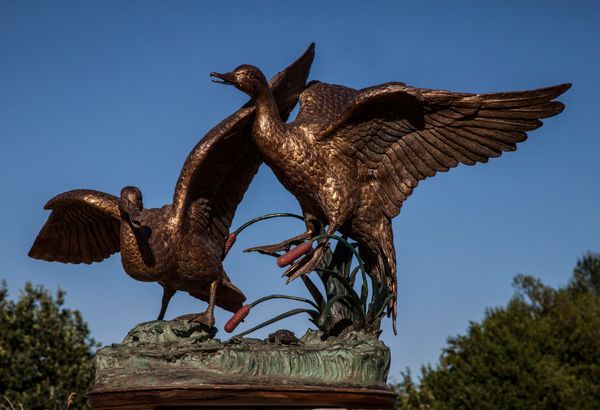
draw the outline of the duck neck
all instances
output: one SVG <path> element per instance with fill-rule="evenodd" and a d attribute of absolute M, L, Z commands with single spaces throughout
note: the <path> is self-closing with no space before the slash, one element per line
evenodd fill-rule
<path fill-rule="evenodd" d="M 152 267 L 155 263 L 154 257 L 148 245 L 147 240 L 141 232 L 135 232 L 139 229 L 134 229 L 129 222 L 122 219 L 120 231 L 121 239 L 121 259 L 124 270 L 133 278 L 142 281 L 151 281 L 156 280 Z"/>
<path fill-rule="evenodd" d="M 255 98 L 256 112 L 256 116 L 253 127 L 253 137 L 256 144 L 263 153 L 267 153 L 277 149 L 281 144 L 282 139 L 285 128 L 285 123 L 281 120 L 276 102 L 271 92 L 267 89 L 260 94 Z"/>

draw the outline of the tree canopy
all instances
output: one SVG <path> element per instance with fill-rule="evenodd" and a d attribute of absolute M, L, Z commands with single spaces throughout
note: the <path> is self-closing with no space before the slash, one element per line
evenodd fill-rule
<path fill-rule="evenodd" d="M 93 380 L 91 360 L 96 343 L 90 337 L 88 327 L 78 311 L 63 308 L 65 293 L 59 289 L 54 297 L 44 287 L 27 284 L 16 301 L 9 299 L 6 283 L 0 284 L 0 409 L 18 408 L 31 409 L 66 409 L 70 393 L 76 393 L 75 400 L 72 404 L 74 408 L 83 408 L 84 396 Z"/>
<path fill-rule="evenodd" d="M 397 388 L 399 393 L 398 409 L 596 409 L 600 400 L 600 254 L 589 253 L 578 261 L 568 285 L 555 289 L 530 276 L 519 275 L 513 280 L 516 292 L 506 307 L 488 309 L 481 323 L 470 323 L 466 336 L 450 337 L 437 365 L 422 368 L 419 385 L 414 382 L 410 372 L 405 373 Z"/>

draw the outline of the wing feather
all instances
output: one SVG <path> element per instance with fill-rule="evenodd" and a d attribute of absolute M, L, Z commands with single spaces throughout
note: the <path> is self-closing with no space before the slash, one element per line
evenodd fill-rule
<path fill-rule="evenodd" d="M 59 239 L 60 241 L 59 254 L 62 255 L 69 255 L 68 257 L 71 259 L 76 260 L 74 255 L 70 255 L 70 230 L 65 230 L 67 231 L 63 232 Z"/>
<path fill-rule="evenodd" d="M 423 138 L 417 140 L 417 141 L 425 151 L 426 150 L 431 157 L 431 162 L 436 170 L 445 172 L 449 170 L 457 162 L 451 157 L 445 154 L 429 141 L 429 138 L 423 136 Z"/>
<path fill-rule="evenodd" d="M 78 232 L 78 238 L 79 242 L 80 254 L 82 263 L 90 264 L 93 260 L 88 246 L 85 245 L 88 243 L 87 233 L 84 226 L 77 226 L 76 228 Z"/>
<path fill-rule="evenodd" d="M 70 234 L 70 253 L 73 257 L 74 258 L 78 260 L 82 260 L 79 245 L 78 233 L 78 229 L 71 229 Z"/>
<path fill-rule="evenodd" d="M 112 250 L 111 243 L 107 229 L 107 223 L 106 221 L 99 225 L 99 230 L 98 228 L 99 233 L 98 237 L 100 244 L 101 242 L 102 250 L 105 254 L 107 252 L 112 254 Z"/>
<path fill-rule="evenodd" d="M 33 258 L 66 263 L 84 263 L 89 264 L 94 261 L 98 262 L 109 257 L 113 253 L 120 251 L 120 240 L 118 228 L 120 219 L 117 197 L 93 190 L 74 190 L 59 195 L 50 200 L 44 208 L 52 211 L 47 221 L 40 231 L 29 253 Z M 107 225 L 112 228 L 107 231 Z"/>
<path fill-rule="evenodd" d="M 387 157 L 391 157 L 391 154 L 395 155 L 396 159 L 391 161 L 394 164 L 399 164 L 400 166 L 399 172 L 395 172 L 403 179 L 401 180 L 410 188 L 414 188 L 417 184 L 419 179 L 421 179 L 421 175 L 410 160 L 410 158 L 405 153 L 400 143 L 396 143 L 391 146 L 390 152 Z M 393 169 L 395 170 L 399 167 L 395 165 Z"/>

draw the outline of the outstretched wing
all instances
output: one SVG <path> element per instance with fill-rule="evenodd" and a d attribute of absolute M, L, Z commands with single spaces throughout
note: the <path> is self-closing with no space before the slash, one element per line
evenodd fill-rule
<path fill-rule="evenodd" d="M 182 220 L 191 213 L 193 218 L 202 218 L 210 229 L 211 238 L 219 250 L 223 249 L 224 239 L 227 234 L 237 207 L 262 162 L 258 151 L 251 138 L 252 123 L 254 116 L 254 107 L 250 102 L 235 113 L 228 117 L 210 131 L 195 147 L 186 160 L 177 183 L 173 201 L 177 217 Z M 302 56 L 272 79 L 269 84 L 277 102 L 282 120 L 286 120 L 297 102 L 298 96 L 304 88 L 314 56 L 314 44 L 311 44 Z"/>
<path fill-rule="evenodd" d="M 333 144 L 350 157 L 358 159 L 360 165 L 366 168 L 364 175 L 371 175 L 374 189 L 380 198 L 387 216 L 391 218 L 397 215 L 403 202 L 412 192 L 420 180 L 433 176 L 438 172 L 445 172 L 461 163 L 470 165 L 500 156 L 503 151 L 515 151 L 516 144 L 528 138 L 526 133 L 543 125 L 540 120 L 560 113 L 564 108 L 564 104 L 553 100 L 570 88 L 569 84 L 528 91 L 487 94 L 464 94 L 445 91 L 413 88 L 400 83 L 389 83 L 358 91 L 342 112 L 332 122 L 322 123 L 317 139 L 330 139 Z"/>
<path fill-rule="evenodd" d="M 107 258 L 112 254 L 120 251 L 120 216 L 117 197 L 94 190 L 74 190 L 59 195 L 50 200 L 44 208 L 52 211 L 48 219 L 35 240 L 28 255 L 33 258 L 74 264 L 98 262 Z"/>
<path fill-rule="evenodd" d="M 296 105 L 300 94 L 306 87 L 306 81 L 308 77 L 314 57 L 315 49 L 315 44 L 312 42 L 302 56 L 285 69 L 276 74 L 269 82 L 270 88 L 279 108 L 281 119 L 286 122 L 291 112 Z"/>

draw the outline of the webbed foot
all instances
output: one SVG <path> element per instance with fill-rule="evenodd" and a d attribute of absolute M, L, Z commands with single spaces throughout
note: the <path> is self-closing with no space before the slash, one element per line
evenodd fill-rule
<path fill-rule="evenodd" d="M 301 244 L 303 242 L 311 238 L 316 234 L 315 228 L 310 227 L 307 231 L 301 234 L 289 239 L 276 244 L 249 248 L 244 250 L 244 252 L 257 252 L 273 256 L 280 256 L 275 252 L 288 252 L 292 246 Z"/>
<path fill-rule="evenodd" d="M 328 246 L 327 242 L 318 245 L 312 252 L 305 256 L 299 261 L 291 266 L 283 275 L 288 277 L 287 283 L 289 283 L 300 276 L 311 272 L 315 270 L 319 264 Z"/>
<path fill-rule="evenodd" d="M 176 317 L 174 320 L 185 320 L 196 323 L 200 323 L 206 325 L 209 329 L 214 327 L 215 321 L 214 315 L 210 312 L 204 312 L 201 313 L 188 314 Z"/>
<path fill-rule="evenodd" d="M 258 252 L 263 254 L 267 254 L 273 256 L 280 256 L 275 253 L 278 252 L 288 252 L 292 246 L 297 245 L 301 243 L 310 238 L 310 236 L 305 234 L 283 241 L 277 244 L 262 246 L 255 247 L 249 248 L 244 250 L 244 252 Z"/>
<path fill-rule="evenodd" d="M 282 243 L 277 244 L 262 246 L 253 247 L 242 250 L 247 253 L 252 252 L 256 252 L 273 256 L 278 256 L 276 252 L 284 251 L 288 251 L 292 244 L 288 244 L 284 242 L 280 242 Z"/>

